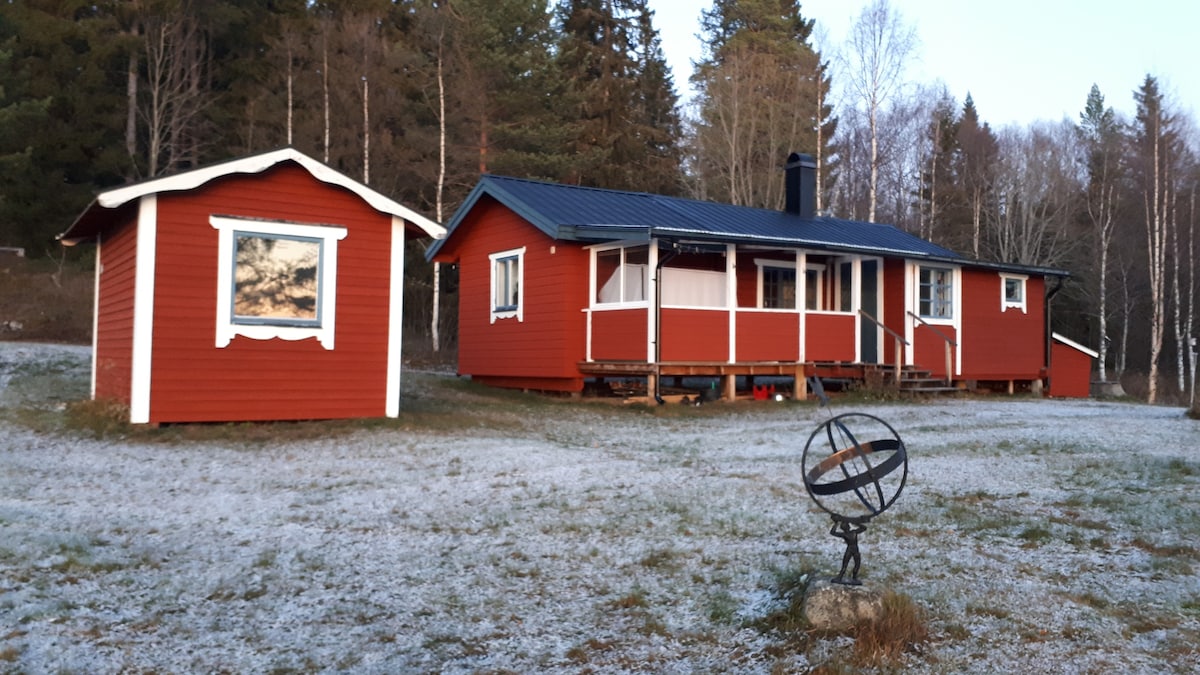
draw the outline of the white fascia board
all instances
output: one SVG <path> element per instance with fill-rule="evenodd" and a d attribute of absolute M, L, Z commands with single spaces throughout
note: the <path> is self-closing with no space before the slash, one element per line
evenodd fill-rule
<path fill-rule="evenodd" d="M 444 238 L 446 230 L 440 225 L 359 182 L 292 148 L 283 148 L 278 150 L 205 167 L 104 192 L 97 197 L 97 203 L 104 208 L 115 208 L 148 194 L 190 190 L 227 175 L 261 173 L 284 161 L 294 161 L 302 166 L 315 178 L 323 182 L 346 188 L 361 198 L 375 209 L 414 224 L 435 239 Z"/>
<path fill-rule="evenodd" d="M 1099 353 L 1067 338 L 1055 332 L 1051 334 L 1053 339 L 1067 346 L 1075 349 L 1093 358 L 1099 358 Z"/>

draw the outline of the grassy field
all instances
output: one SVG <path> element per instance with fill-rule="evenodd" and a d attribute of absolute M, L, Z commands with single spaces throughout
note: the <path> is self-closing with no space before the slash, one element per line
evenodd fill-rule
<path fill-rule="evenodd" d="M 1195 672 L 1200 666 L 1200 424 L 1173 408 L 1114 402 L 988 398 L 896 404 L 844 398 L 833 402 L 836 412 L 866 411 L 890 421 L 911 453 L 909 482 L 898 502 L 861 537 L 866 581 L 889 591 L 889 622 L 837 635 L 811 631 L 797 609 L 810 580 L 837 572 L 843 547 L 805 493 L 798 469 L 805 439 L 829 413 L 811 404 L 747 403 L 649 409 L 563 401 L 481 388 L 455 378 L 409 374 L 399 420 L 129 428 L 102 406 L 75 403 L 88 389 L 86 348 L 0 344 L 0 672 L 445 672 L 449 673 L 744 672 Z"/>

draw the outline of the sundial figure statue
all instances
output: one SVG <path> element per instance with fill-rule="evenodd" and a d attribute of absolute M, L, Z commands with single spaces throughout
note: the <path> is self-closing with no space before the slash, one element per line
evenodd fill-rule
<path fill-rule="evenodd" d="M 864 413 L 848 413 L 832 417 L 814 430 L 806 445 L 802 459 L 803 478 L 807 492 L 816 505 L 831 515 L 833 522 L 830 534 L 843 540 L 846 547 L 840 572 L 832 581 L 839 584 L 860 585 L 858 577 L 862 561 L 858 541 L 871 519 L 888 509 L 902 491 L 907 477 L 907 454 L 904 444 L 893 428 L 880 418 Z M 819 379 L 810 378 L 810 386 L 825 408 L 829 403 Z M 847 569 L 852 562 L 850 577 L 846 578 Z"/>
<path fill-rule="evenodd" d="M 830 534 L 845 540 L 846 550 L 843 556 L 842 565 L 838 576 L 831 580 L 837 583 L 851 585 L 861 585 L 858 576 L 861 565 L 861 556 L 858 545 L 858 535 L 866 530 L 866 525 L 834 517 L 834 523 L 830 530 Z M 853 561 L 853 567 L 850 580 L 845 579 L 846 570 L 851 561 Z"/>

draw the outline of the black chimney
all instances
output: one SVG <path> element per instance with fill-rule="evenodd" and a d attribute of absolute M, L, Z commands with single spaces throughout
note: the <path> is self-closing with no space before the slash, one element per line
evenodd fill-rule
<path fill-rule="evenodd" d="M 816 163 L 812 156 L 806 154 L 790 153 L 785 168 L 786 198 L 785 211 L 790 214 L 799 216 L 805 219 L 810 219 L 815 216 L 816 208 Z"/>

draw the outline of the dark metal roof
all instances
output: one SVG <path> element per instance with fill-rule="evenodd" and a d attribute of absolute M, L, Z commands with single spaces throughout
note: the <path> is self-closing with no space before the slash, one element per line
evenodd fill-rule
<path fill-rule="evenodd" d="M 450 222 L 446 240 L 436 242 L 428 254 L 431 259 L 446 241 L 454 237 L 455 228 L 483 195 L 491 196 L 556 240 L 595 242 L 660 238 L 778 246 L 927 259 L 962 264 L 974 264 L 956 253 L 891 226 L 822 216 L 808 219 L 780 211 L 635 192 L 591 188 L 490 175 L 484 175 Z M 1010 269 L 1064 275 L 1062 271 L 1016 266 L 1001 266 Z"/>

